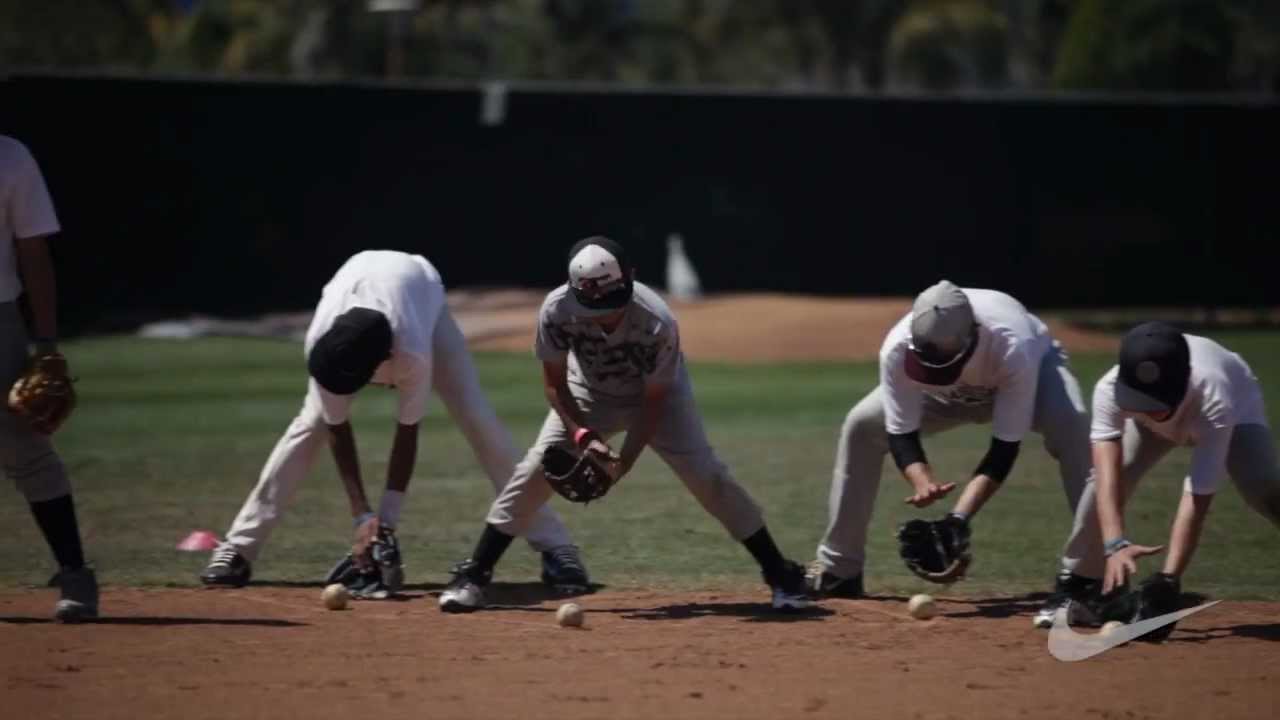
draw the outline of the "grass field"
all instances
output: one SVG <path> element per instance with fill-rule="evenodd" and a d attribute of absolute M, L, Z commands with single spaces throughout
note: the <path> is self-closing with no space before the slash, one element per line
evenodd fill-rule
<path fill-rule="evenodd" d="M 274 443 L 299 406 L 305 385 L 300 350 L 290 342 L 215 338 L 181 343 L 116 337 L 75 341 L 65 348 L 80 379 L 81 407 L 56 442 L 71 470 L 89 555 L 106 585 L 193 585 L 207 555 L 178 552 L 173 546 L 193 528 L 224 533 Z M 757 496 L 784 551 L 804 563 L 811 558 L 826 521 L 826 500 L 836 436 L 844 414 L 876 381 L 871 363 L 768 366 L 692 365 L 691 373 L 712 441 L 740 480 Z M 759 583 L 753 562 L 696 504 L 660 461 L 647 454 L 620 487 L 604 501 L 583 509 L 553 500 L 581 546 L 594 580 L 612 589 L 750 587 Z M 958 594 L 1044 590 L 1071 520 L 1053 463 L 1032 436 L 1005 488 L 975 521 L 975 562 L 968 581 L 952 589 Z M 400 532 L 411 583 L 441 582 L 450 564 L 466 555 L 480 530 L 491 492 L 466 444 L 436 402 L 423 426 L 420 454 Z M 1221 598 L 1279 599 L 1275 569 L 1276 529 L 1248 510 L 1228 483 L 1217 501 L 1184 587 Z M 345 551 L 351 527 L 344 497 L 328 456 L 322 458 L 255 568 L 256 582 L 316 582 Z M 532 442 L 545 411 L 536 363 L 529 354 L 478 354 L 482 383 L 520 444 Z M 891 537 L 893 526 L 912 515 L 934 516 L 939 510 L 916 511 L 902 503 L 906 487 L 887 461 L 869 546 L 868 589 L 872 592 L 909 592 L 923 585 L 901 567 Z M 19 495 L 0 505 L 5 538 L 0 547 L 0 586 L 39 585 L 54 566 Z M 1146 479 L 1129 513 L 1131 538 L 1155 544 L 1165 540 L 1189 454 L 1181 449 Z M 354 423 L 371 497 L 379 495 L 392 427 L 390 394 L 368 392 L 357 401 Z M 1248 359 L 1265 385 L 1271 420 L 1280 423 L 1280 335 L 1236 332 L 1217 336 Z M 986 448 L 989 429 L 975 426 L 925 440 L 933 464 L 948 478 L 963 480 Z M 536 557 L 519 542 L 499 566 L 500 580 L 536 580 Z M 1071 361 L 1087 393 L 1111 360 L 1101 356 L 1078 356 Z"/>

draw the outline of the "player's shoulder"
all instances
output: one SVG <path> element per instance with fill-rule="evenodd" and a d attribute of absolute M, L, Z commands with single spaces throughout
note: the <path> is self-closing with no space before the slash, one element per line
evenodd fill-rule
<path fill-rule="evenodd" d="M 908 312 L 895 323 L 886 334 L 879 351 L 879 355 L 881 363 L 899 358 L 906 350 L 910 337 L 910 330 L 911 314 Z"/>
<path fill-rule="evenodd" d="M 570 306 L 569 285 L 565 283 L 551 290 L 544 296 L 539 309 L 539 320 L 545 322 L 568 321 L 570 314 L 569 310 Z"/>
<path fill-rule="evenodd" d="M 664 322 L 674 324 L 675 320 L 674 312 L 660 294 L 641 282 L 636 281 L 633 285 L 633 296 L 631 302 L 647 313 Z"/>
<path fill-rule="evenodd" d="M 14 137 L 0 134 L 0 167 L 6 168 L 22 167 L 32 162 L 33 156 L 26 144 Z"/>

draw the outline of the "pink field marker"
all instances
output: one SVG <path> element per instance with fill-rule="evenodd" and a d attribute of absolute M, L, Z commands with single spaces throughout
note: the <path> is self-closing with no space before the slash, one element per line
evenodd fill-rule
<path fill-rule="evenodd" d="M 178 550 L 195 552 L 198 551 L 210 551 L 217 547 L 220 541 L 216 534 L 206 530 L 197 530 L 192 532 L 176 546 Z"/>

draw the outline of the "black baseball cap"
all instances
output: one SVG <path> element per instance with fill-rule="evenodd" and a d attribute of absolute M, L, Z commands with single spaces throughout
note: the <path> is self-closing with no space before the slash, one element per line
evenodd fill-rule
<path fill-rule="evenodd" d="M 570 248 L 568 265 L 569 279 L 568 285 L 583 315 L 603 315 L 618 309 L 630 302 L 633 292 L 633 268 L 625 250 L 619 242 L 603 236 L 592 236 L 578 241 Z"/>
<path fill-rule="evenodd" d="M 308 369 L 310 374 L 325 390 L 338 395 L 353 394 L 371 380 L 379 365 L 391 355 L 393 335 L 389 321 L 384 313 L 369 308 L 355 307 L 339 315 L 328 330 L 317 339 L 308 356 Z"/>
<path fill-rule="evenodd" d="M 1132 412 L 1153 413 L 1173 412 L 1178 408 L 1186 394 L 1190 377 L 1190 360 L 1189 347 L 1184 334 L 1173 325 L 1154 320 L 1134 327 L 1122 338 L 1119 354 L 1119 367 L 1114 399 L 1121 409 Z"/>

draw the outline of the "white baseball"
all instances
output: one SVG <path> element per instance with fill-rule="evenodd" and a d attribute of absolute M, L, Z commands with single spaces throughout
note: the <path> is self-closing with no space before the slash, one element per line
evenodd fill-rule
<path fill-rule="evenodd" d="M 911 597 L 908 603 L 908 611 L 912 617 L 923 620 L 933 618 L 937 613 L 937 608 L 934 600 L 929 594 L 916 594 Z"/>
<path fill-rule="evenodd" d="M 1126 623 L 1116 620 L 1112 620 L 1103 624 L 1100 630 L 1100 635 L 1107 636 L 1117 630 L 1124 627 Z"/>
<path fill-rule="evenodd" d="M 583 609 L 578 604 L 570 602 L 562 604 L 558 609 L 556 615 L 557 621 L 561 626 L 568 627 L 581 627 L 584 623 L 585 618 Z"/>
<path fill-rule="evenodd" d="M 330 610 L 341 610 L 346 608 L 350 598 L 350 594 L 345 586 L 339 583 L 334 583 L 325 587 L 322 592 L 322 600 L 326 608 Z"/>

